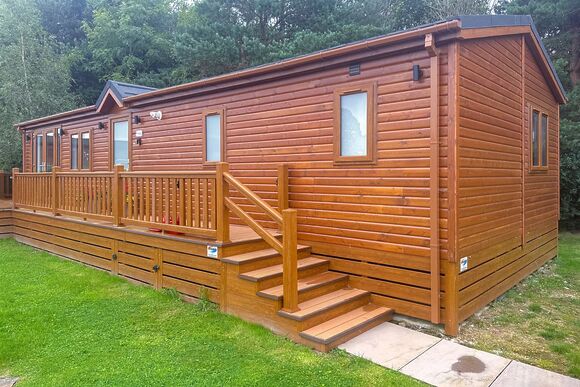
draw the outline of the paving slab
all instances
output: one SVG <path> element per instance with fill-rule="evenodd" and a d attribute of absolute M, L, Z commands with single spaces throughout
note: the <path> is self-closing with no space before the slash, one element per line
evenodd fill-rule
<path fill-rule="evenodd" d="M 489 386 L 508 365 L 510 360 L 496 355 L 463 346 L 459 344 L 445 340 L 441 340 L 421 355 L 402 368 L 401 372 L 420 380 L 436 386 Z"/>
<path fill-rule="evenodd" d="M 385 367 L 398 370 L 437 343 L 442 339 L 435 337 L 399 326 L 395 324 L 387 322 L 369 330 L 338 347 L 354 355 L 362 357 Z"/>
<path fill-rule="evenodd" d="M 15 377 L 12 377 L 0 376 L 0 387 L 11 387 L 15 385 L 18 381 L 19 379 Z"/>
<path fill-rule="evenodd" d="M 519 362 L 513 360 L 509 365 L 495 381 L 491 387 L 518 387 L 522 386 L 529 387 L 580 387 L 580 380 Z"/>

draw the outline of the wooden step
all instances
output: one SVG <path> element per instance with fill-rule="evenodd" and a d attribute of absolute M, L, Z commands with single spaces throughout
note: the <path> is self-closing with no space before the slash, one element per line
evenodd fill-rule
<path fill-rule="evenodd" d="M 301 337 L 316 343 L 327 346 L 326 351 L 352 338 L 373 327 L 391 319 L 393 314 L 392 309 L 372 304 L 359 307 L 349 312 L 332 319 L 299 333 Z"/>
<path fill-rule="evenodd" d="M 264 281 L 273 278 L 282 276 L 283 270 L 283 264 L 278 264 L 240 274 L 240 278 L 254 282 Z M 300 259 L 297 262 L 299 276 L 301 271 L 305 271 L 317 267 L 326 266 L 323 270 L 327 270 L 328 261 L 329 260 L 311 257 Z"/>
<path fill-rule="evenodd" d="M 304 293 L 316 291 L 317 289 L 334 286 L 340 288 L 346 286 L 348 279 L 347 275 L 339 273 L 326 271 L 309 277 L 298 279 L 298 289 L 299 297 Z M 278 285 L 270 288 L 261 290 L 257 292 L 258 295 L 267 298 L 274 300 L 282 300 L 283 294 L 283 285 Z"/>
<path fill-rule="evenodd" d="M 358 306 L 359 306 L 361 302 L 368 304 L 370 293 L 364 290 L 348 288 L 343 288 L 321 296 L 302 302 L 298 306 L 299 310 L 295 312 L 287 312 L 283 310 L 278 311 L 278 315 L 298 321 L 303 321 L 320 314 L 331 311 L 333 309 L 344 306 L 352 305 L 351 310 Z"/>
<path fill-rule="evenodd" d="M 223 258 L 222 261 L 235 267 L 238 273 L 243 273 L 283 263 L 282 262 L 282 257 L 274 248 L 268 248 L 266 249 L 256 250 L 246 253 Z M 306 246 L 298 245 L 297 258 L 300 259 L 308 257 L 311 255 L 311 250 L 310 246 Z"/>

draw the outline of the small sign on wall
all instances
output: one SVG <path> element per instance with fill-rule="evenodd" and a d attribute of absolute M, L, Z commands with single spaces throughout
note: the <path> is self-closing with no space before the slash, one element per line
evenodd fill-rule
<path fill-rule="evenodd" d="M 143 135 L 143 131 L 141 130 L 137 130 L 135 134 L 135 135 L 137 138 L 141 138 Z"/>
<path fill-rule="evenodd" d="M 469 266 L 469 257 L 464 257 L 460 259 L 460 272 L 464 272 L 464 271 L 468 270 Z"/>
<path fill-rule="evenodd" d="M 207 256 L 211 258 L 218 258 L 218 246 L 212 246 L 208 245 L 207 248 Z"/>

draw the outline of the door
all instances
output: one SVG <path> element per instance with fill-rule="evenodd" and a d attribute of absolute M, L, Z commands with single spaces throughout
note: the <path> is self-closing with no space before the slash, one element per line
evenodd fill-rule
<path fill-rule="evenodd" d="M 40 131 L 34 136 L 33 149 L 33 172 L 51 172 L 56 160 L 58 160 L 59 144 L 59 140 L 54 130 L 47 131 Z"/>
<path fill-rule="evenodd" d="M 124 165 L 125 170 L 129 170 L 130 164 L 129 120 L 118 120 L 112 122 L 113 129 L 112 130 L 112 167 L 116 165 Z"/>

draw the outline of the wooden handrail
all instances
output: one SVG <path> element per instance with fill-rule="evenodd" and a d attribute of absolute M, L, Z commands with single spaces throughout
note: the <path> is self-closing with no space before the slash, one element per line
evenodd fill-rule
<path fill-rule="evenodd" d="M 297 237 L 297 211 L 288 208 L 288 166 L 281 166 L 278 171 L 278 205 L 281 213 L 272 207 L 229 173 L 228 163 L 219 163 L 216 170 L 216 184 L 219 188 L 217 200 L 218 204 L 217 213 L 224 217 L 221 222 L 218 218 L 218 226 L 217 234 L 221 235 L 224 231 L 219 228 L 229 224 L 228 209 L 232 212 L 261 237 L 283 257 L 283 309 L 289 312 L 294 312 L 298 310 L 298 282 L 297 259 L 298 254 Z M 269 232 L 229 197 L 229 186 L 235 188 L 245 197 L 260 208 L 281 226 L 283 240 L 281 242 Z"/>
<path fill-rule="evenodd" d="M 249 200 L 256 205 L 264 210 L 274 221 L 280 225 L 282 225 L 282 215 L 262 199 L 257 195 L 236 179 L 228 172 L 224 172 L 224 177 L 227 182 L 233 186 L 242 194 Z"/>
<path fill-rule="evenodd" d="M 270 245 L 273 248 L 281 254 L 283 254 L 284 251 L 282 243 L 277 239 L 269 232 L 258 223 L 229 198 L 224 198 L 225 205 L 237 216 L 242 220 Z"/>

